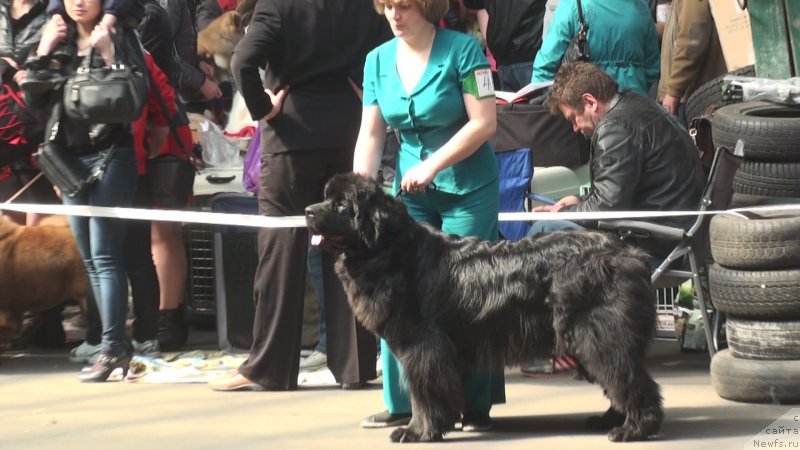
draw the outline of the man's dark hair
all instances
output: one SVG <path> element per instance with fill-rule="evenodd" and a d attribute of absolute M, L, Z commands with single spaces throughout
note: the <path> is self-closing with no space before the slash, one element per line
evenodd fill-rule
<path fill-rule="evenodd" d="M 590 94 L 600 101 L 605 102 L 611 101 L 618 91 L 618 86 L 612 77 L 593 64 L 586 62 L 573 62 L 561 66 L 556 75 L 548 94 L 548 105 L 550 112 L 554 115 L 561 115 L 560 106 L 565 106 L 573 108 L 580 113 L 584 108 L 582 97 L 586 93 Z"/>

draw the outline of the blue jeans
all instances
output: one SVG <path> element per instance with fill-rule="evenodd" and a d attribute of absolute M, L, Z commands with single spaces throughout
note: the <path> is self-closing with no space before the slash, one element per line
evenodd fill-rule
<path fill-rule="evenodd" d="M 584 227 L 574 222 L 563 220 L 541 220 L 533 222 L 533 223 L 527 235 L 530 236 L 541 233 L 548 233 L 556 231 L 584 229 Z"/>
<path fill-rule="evenodd" d="M 500 90 L 514 92 L 519 90 L 527 85 L 531 82 L 533 66 L 533 61 L 529 61 L 506 65 L 498 65 L 497 69 L 500 83 Z"/>
<path fill-rule="evenodd" d="M 125 329 L 125 322 L 127 313 L 128 287 L 124 261 L 124 247 L 127 221 L 120 219 L 93 217 L 69 216 L 69 222 L 87 271 L 102 323 L 101 351 L 117 354 L 128 352 L 128 347 Z M 102 178 L 80 194 L 72 198 L 63 195 L 62 200 L 65 205 L 83 205 L 113 207 L 130 205 L 135 191 L 137 179 L 137 167 L 133 148 L 118 146 Z M 94 167 L 103 156 L 98 153 L 80 156 L 80 160 L 89 167 Z"/>

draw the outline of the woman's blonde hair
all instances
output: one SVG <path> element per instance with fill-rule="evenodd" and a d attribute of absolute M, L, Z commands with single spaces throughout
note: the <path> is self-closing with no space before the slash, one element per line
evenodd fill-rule
<path fill-rule="evenodd" d="M 388 3 L 392 4 L 405 3 L 416 3 L 420 8 L 424 17 L 430 22 L 436 24 L 443 18 L 449 9 L 449 0 L 373 0 L 375 9 L 379 14 L 383 15 L 385 6 Z"/>

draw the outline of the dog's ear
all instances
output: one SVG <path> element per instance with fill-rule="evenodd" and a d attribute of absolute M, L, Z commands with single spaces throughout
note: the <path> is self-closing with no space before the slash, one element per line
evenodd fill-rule
<path fill-rule="evenodd" d="M 372 187 L 367 199 L 360 204 L 356 216 L 357 227 L 364 243 L 370 248 L 382 247 L 386 239 L 392 239 L 403 231 L 404 219 L 408 217 L 404 204 L 383 192 L 378 184 Z"/>

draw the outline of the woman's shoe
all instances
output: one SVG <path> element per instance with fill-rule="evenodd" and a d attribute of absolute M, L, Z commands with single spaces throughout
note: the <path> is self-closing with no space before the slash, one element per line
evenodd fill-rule
<path fill-rule="evenodd" d="M 188 328 L 184 314 L 183 306 L 181 306 L 175 309 L 159 311 L 159 319 L 157 339 L 161 351 L 178 351 L 186 345 L 188 334 Z"/>
<path fill-rule="evenodd" d="M 122 368 L 123 378 L 126 376 L 129 369 L 131 359 L 131 355 L 128 353 L 116 355 L 104 352 L 100 354 L 96 361 L 88 372 L 82 373 L 79 377 L 80 382 L 105 382 L 113 371 L 118 368 Z"/>

